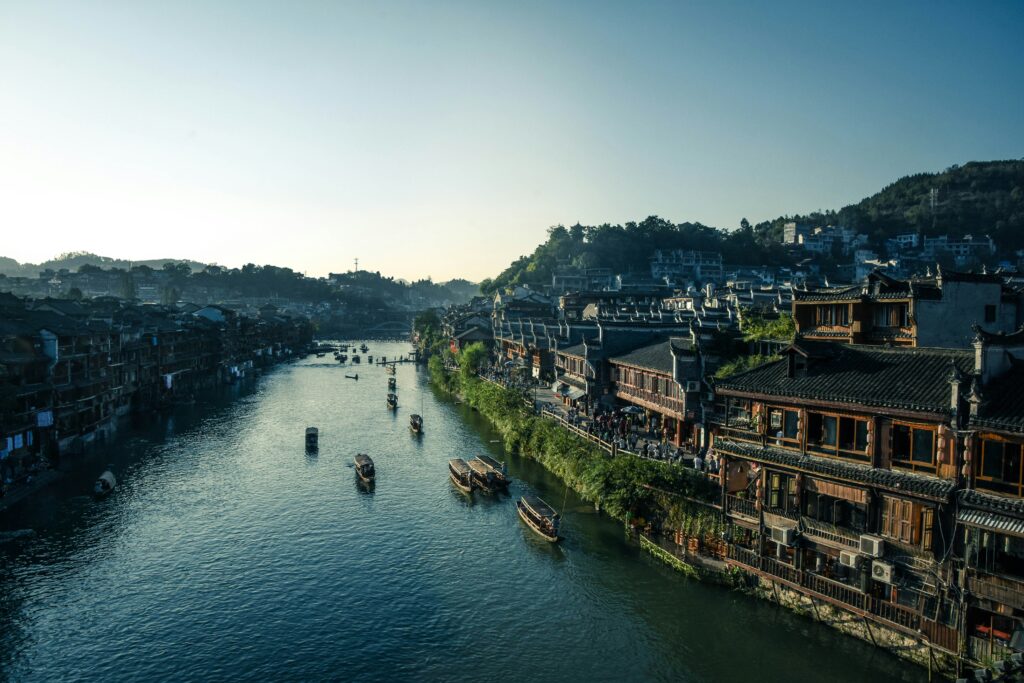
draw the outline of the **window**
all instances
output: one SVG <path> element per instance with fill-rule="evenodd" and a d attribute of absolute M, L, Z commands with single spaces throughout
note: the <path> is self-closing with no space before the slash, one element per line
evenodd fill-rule
<path fill-rule="evenodd" d="M 797 484 L 795 476 L 772 472 L 769 478 L 769 507 L 778 510 L 799 513 L 799 498 L 797 492 Z"/>
<path fill-rule="evenodd" d="M 775 445 L 781 445 L 785 444 L 794 447 L 798 447 L 799 433 L 798 429 L 799 415 L 798 411 L 779 408 L 771 408 L 768 412 L 769 436 L 775 439 Z"/>
<path fill-rule="evenodd" d="M 808 450 L 815 453 L 864 461 L 868 461 L 868 421 L 851 417 L 814 413 L 808 413 L 808 425 L 807 446 Z"/>
<path fill-rule="evenodd" d="M 806 516 L 816 520 L 844 527 L 862 533 L 867 532 L 867 510 L 865 505 L 860 504 L 808 490 L 804 508 Z"/>
<path fill-rule="evenodd" d="M 1024 494 L 1024 482 L 1022 482 L 1022 444 L 1000 441 L 989 438 L 981 439 L 981 446 L 980 461 L 978 465 L 977 484 L 978 488 L 982 488 L 1009 493 L 1020 496 Z"/>
<path fill-rule="evenodd" d="M 984 310 L 984 318 L 986 323 L 992 323 L 996 322 L 997 316 L 997 307 L 994 305 L 985 305 Z"/>
<path fill-rule="evenodd" d="M 914 470 L 929 471 L 935 471 L 935 452 L 936 432 L 933 428 L 897 423 L 893 423 L 891 437 L 891 454 L 894 464 Z"/>
<path fill-rule="evenodd" d="M 730 399 L 728 402 L 727 425 L 733 427 L 737 427 L 747 429 L 753 429 L 752 418 L 752 404 L 750 400 L 742 399 Z"/>
<path fill-rule="evenodd" d="M 872 312 L 872 321 L 875 327 L 910 327 L 909 314 L 909 306 L 905 303 L 890 303 L 876 305 Z"/>
<path fill-rule="evenodd" d="M 849 319 L 848 315 L 849 311 L 848 306 L 844 304 L 830 304 L 816 306 L 816 321 L 818 325 L 829 326 L 844 326 L 849 324 Z"/>
<path fill-rule="evenodd" d="M 926 550 L 932 550 L 934 521 L 934 508 L 907 500 L 884 495 L 883 499 L 881 535 L 904 544 L 919 547 Z"/>

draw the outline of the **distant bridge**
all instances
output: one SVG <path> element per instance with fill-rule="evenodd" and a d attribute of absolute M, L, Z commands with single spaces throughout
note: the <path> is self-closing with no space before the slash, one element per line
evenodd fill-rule
<path fill-rule="evenodd" d="M 367 336 L 382 335 L 390 335 L 392 336 L 410 334 L 412 331 L 411 323 L 407 321 L 386 321 L 378 324 L 372 327 L 363 328 L 362 333 Z"/>

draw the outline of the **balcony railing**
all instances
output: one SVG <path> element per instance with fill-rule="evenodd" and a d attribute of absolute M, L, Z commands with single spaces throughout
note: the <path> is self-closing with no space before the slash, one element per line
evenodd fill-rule
<path fill-rule="evenodd" d="M 728 562 L 753 570 L 755 573 L 783 581 L 791 587 L 803 593 L 843 607 L 863 616 L 869 616 L 880 622 L 910 635 L 927 639 L 934 646 L 956 656 L 959 652 L 959 634 L 955 628 L 926 618 L 918 612 L 898 604 L 880 600 L 857 590 L 853 587 L 827 578 L 819 574 L 798 569 L 773 558 L 760 556 L 752 550 L 733 545 L 728 548 Z"/>
<path fill-rule="evenodd" d="M 800 518 L 801 529 L 804 534 L 808 536 L 841 545 L 847 546 L 854 549 L 859 549 L 859 534 L 853 531 L 848 530 L 829 523 L 817 520 L 805 516 Z"/>
<path fill-rule="evenodd" d="M 756 507 L 756 503 L 754 500 L 738 497 L 734 495 L 726 495 L 727 512 L 740 515 L 754 519 L 760 519 L 760 514 Z"/>
<path fill-rule="evenodd" d="M 968 591 L 975 595 L 1018 609 L 1024 609 L 1024 583 L 979 572 L 973 569 L 968 571 L 967 582 Z"/>
<path fill-rule="evenodd" d="M 667 396 L 651 391 L 636 387 L 618 384 L 615 389 L 615 396 L 628 401 L 636 401 L 642 403 L 646 403 L 651 406 L 664 408 L 680 415 L 685 415 L 685 402 L 677 398 Z"/>

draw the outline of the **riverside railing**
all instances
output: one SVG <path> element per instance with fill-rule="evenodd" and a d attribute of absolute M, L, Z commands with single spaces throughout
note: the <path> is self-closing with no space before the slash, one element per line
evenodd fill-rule
<path fill-rule="evenodd" d="M 889 627 L 916 638 L 923 638 L 933 646 L 954 655 L 959 653 L 959 633 L 955 628 L 927 618 L 918 612 L 904 606 L 882 600 L 861 592 L 850 586 L 808 571 L 801 570 L 773 558 L 761 556 L 749 549 L 730 544 L 727 555 L 729 562 L 772 580 L 778 580 L 802 593 L 842 607 L 864 617 L 870 617 Z"/>

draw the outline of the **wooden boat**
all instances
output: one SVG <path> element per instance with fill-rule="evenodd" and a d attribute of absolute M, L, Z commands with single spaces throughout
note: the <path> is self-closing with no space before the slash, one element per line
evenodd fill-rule
<path fill-rule="evenodd" d="M 94 494 L 98 496 L 104 496 L 110 493 L 116 486 L 116 479 L 110 470 L 108 469 L 100 475 L 94 484 Z"/>
<path fill-rule="evenodd" d="M 360 356 L 358 355 L 353 355 L 351 359 L 353 363 L 360 363 L 361 361 Z"/>
<path fill-rule="evenodd" d="M 359 378 L 358 374 L 352 375 L 347 375 L 346 373 L 345 377 L 349 379 L 358 380 Z"/>
<path fill-rule="evenodd" d="M 325 356 L 325 353 L 319 352 L 315 354 L 317 358 L 320 358 Z"/>
<path fill-rule="evenodd" d="M 364 343 L 359 347 L 362 352 L 365 353 L 369 350 L 369 347 Z"/>
<path fill-rule="evenodd" d="M 305 431 L 305 441 L 306 449 L 310 451 L 317 450 L 318 448 L 318 428 L 314 427 L 308 427 Z"/>
<path fill-rule="evenodd" d="M 396 370 L 394 365 L 392 364 L 387 366 L 387 373 L 391 375 L 395 375 L 396 374 Z"/>
<path fill-rule="evenodd" d="M 412 414 L 410 417 L 410 429 L 415 433 L 422 433 L 423 429 L 423 421 L 421 416 L 417 414 Z"/>
<path fill-rule="evenodd" d="M 516 504 L 519 515 L 527 525 L 548 542 L 557 542 L 559 538 L 558 534 L 560 519 L 560 515 L 550 506 L 538 497 L 531 495 L 524 495 Z"/>
<path fill-rule="evenodd" d="M 396 389 L 396 380 L 394 377 L 390 377 L 389 379 L 388 377 L 388 390 L 393 393 Z"/>
<path fill-rule="evenodd" d="M 388 392 L 386 401 L 388 409 L 397 409 L 398 403 L 397 395 L 392 392 Z"/>
<path fill-rule="evenodd" d="M 475 458 L 489 469 L 489 480 L 494 488 L 500 488 L 507 489 L 510 483 L 507 473 L 507 469 L 504 462 L 500 462 L 489 456 L 485 455 L 481 455 Z"/>
<path fill-rule="evenodd" d="M 457 488 L 466 493 L 471 493 L 474 487 L 474 482 L 472 476 L 472 472 L 466 461 L 460 458 L 449 460 L 448 465 L 450 478 Z"/>
<path fill-rule="evenodd" d="M 342 363 L 343 363 L 347 361 L 348 359 L 347 355 L 343 354 L 336 354 L 335 359 Z"/>
<path fill-rule="evenodd" d="M 375 471 L 374 464 L 370 456 L 363 454 L 357 454 L 354 458 L 355 470 L 360 480 L 366 483 L 372 483 L 375 479 Z"/>
<path fill-rule="evenodd" d="M 373 362 L 373 356 L 371 355 L 367 355 L 367 362 L 370 364 L 374 363 Z"/>
<path fill-rule="evenodd" d="M 498 473 L 487 464 L 478 458 L 472 458 L 467 463 L 470 467 L 474 484 L 479 488 L 488 492 L 493 492 L 502 487 L 498 480 Z"/>

